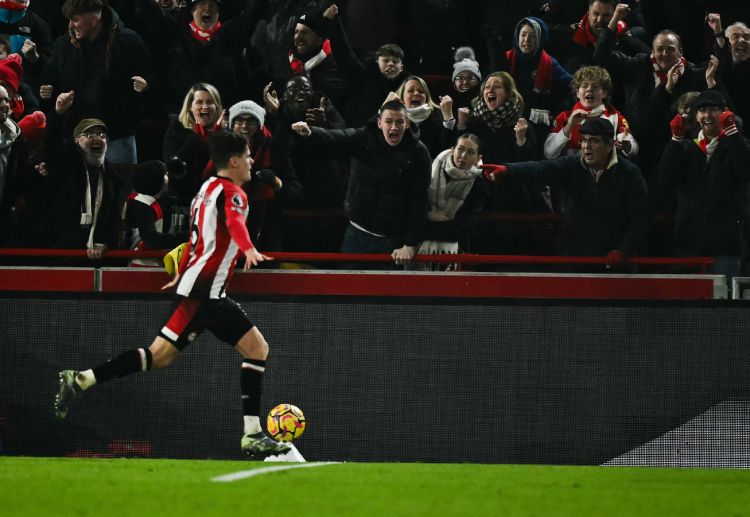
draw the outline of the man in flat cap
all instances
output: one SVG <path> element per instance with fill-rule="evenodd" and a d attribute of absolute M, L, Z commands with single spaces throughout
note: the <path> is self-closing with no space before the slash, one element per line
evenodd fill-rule
<path fill-rule="evenodd" d="M 685 121 L 679 113 L 671 122 L 672 139 L 666 148 L 659 163 L 656 190 L 658 200 L 677 190 L 680 201 L 675 218 L 675 248 L 679 254 L 715 256 L 714 272 L 732 277 L 738 275 L 742 265 L 741 260 L 747 253 L 748 196 L 747 189 L 750 178 L 750 145 L 738 130 L 734 113 L 727 110 L 727 101 L 719 90 L 706 90 L 697 97 L 693 105 L 701 132 L 695 140 L 686 139 Z"/>
<path fill-rule="evenodd" d="M 82 119 L 73 127 L 72 140 L 63 135 L 63 116 L 72 106 L 72 93 L 63 93 L 57 97 L 54 111 L 48 117 L 44 152 L 47 178 L 42 197 L 45 201 L 42 205 L 44 210 L 39 219 L 37 245 L 54 248 L 86 249 L 90 260 L 100 259 L 105 250 L 116 245 L 119 208 L 127 192 L 121 182 L 113 172 L 109 163 L 105 158 L 109 142 L 109 131 L 105 122 L 97 118 Z"/>
<path fill-rule="evenodd" d="M 590 118 L 580 126 L 580 156 L 567 156 L 545 161 L 535 161 L 483 166 L 485 177 L 490 181 L 511 181 L 541 185 L 557 185 L 564 188 L 564 211 L 566 231 L 563 253 L 575 256 L 603 256 L 607 268 L 624 265 L 628 256 L 634 255 L 644 244 L 650 228 L 650 217 L 646 184 L 638 167 L 626 158 L 617 154 L 614 143 L 615 130 L 611 122 L 604 118 Z"/>

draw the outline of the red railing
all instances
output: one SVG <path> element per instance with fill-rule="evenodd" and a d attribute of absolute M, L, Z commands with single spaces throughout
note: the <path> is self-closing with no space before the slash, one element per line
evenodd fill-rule
<path fill-rule="evenodd" d="M 443 264 L 459 263 L 464 264 L 522 265 L 604 265 L 604 257 L 564 256 L 495 255 L 458 254 L 456 255 L 417 255 L 413 261 Z M 360 262 L 393 262 L 392 256 L 385 254 L 310 253 L 306 252 L 273 252 L 268 254 L 276 261 L 291 262 L 329 262 L 333 263 Z M 684 258 L 666 257 L 633 257 L 626 260 L 626 265 L 644 266 L 693 268 L 705 274 L 714 262 L 713 257 L 688 257 Z M 6 248 L 0 250 L 0 257 L 41 257 L 86 258 L 86 250 L 63 249 Z M 104 259 L 162 258 L 168 250 L 133 251 L 129 250 L 109 250 L 104 253 Z"/>

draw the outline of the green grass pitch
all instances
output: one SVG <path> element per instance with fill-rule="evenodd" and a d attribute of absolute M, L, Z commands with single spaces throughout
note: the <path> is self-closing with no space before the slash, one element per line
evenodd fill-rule
<path fill-rule="evenodd" d="M 532 515 L 547 516 L 570 515 L 648 515 L 721 516 L 750 515 L 750 470 L 477 465 L 471 464 L 411 464 L 347 463 L 272 472 L 230 482 L 217 483 L 211 478 L 240 471 L 298 464 L 225 461 L 0 457 L 0 516 L 140 516 L 163 515 L 186 517 L 215 515 L 346 516 L 443 516 Z"/>

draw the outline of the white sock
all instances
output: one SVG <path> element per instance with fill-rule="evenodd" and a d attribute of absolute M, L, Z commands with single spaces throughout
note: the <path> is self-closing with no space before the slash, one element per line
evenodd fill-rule
<path fill-rule="evenodd" d="M 75 379 L 76 382 L 81 388 L 84 391 L 95 385 L 97 381 L 94 375 L 93 370 L 89 369 L 78 373 Z"/>
<path fill-rule="evenodd" d="M 244 434 L 256 434 L 262 431 L 260 420 L 258 416 L 250 416 L 246 415 L 243 417 L 244 423 Z"/>

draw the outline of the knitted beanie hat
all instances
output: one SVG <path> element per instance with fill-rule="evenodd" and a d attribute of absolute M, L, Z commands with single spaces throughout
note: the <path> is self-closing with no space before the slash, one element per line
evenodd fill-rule
<path fill-rule="evenodd" d="M 234 123 L 234 119 L 238 116 L 245 116 L 249 115 L 255 118 L 259 124 L 259 128 L 263 126 L 266 112 L 265 109 L 256 103 L 250 100 L 245 100 L 237 103 L 230 107 L 229 112 L 229 128 L 231 129 Z"/>
<path fill-rule="evenodd" d="M 326 33 L 326 23 L 321 13 L 317 12 L 309 12 L 302 15 L 297 19 L 297 23 L 303 24 L 308 27 L 320 37 L 325 37 Z"/>
<path fill-rule="evenodd" d="M 455 60 L 453 67 L 452 79 L 454 82 L 456 78 L 461 72 L 466 71 L 470 72 L 476 76 L 478 80 L 482 79 L 481 73 L 479 69 L 479 65 L 476 60 L 474 50 L 470 47 L 459 47 L 456 51 L 454 56 Z"/>

